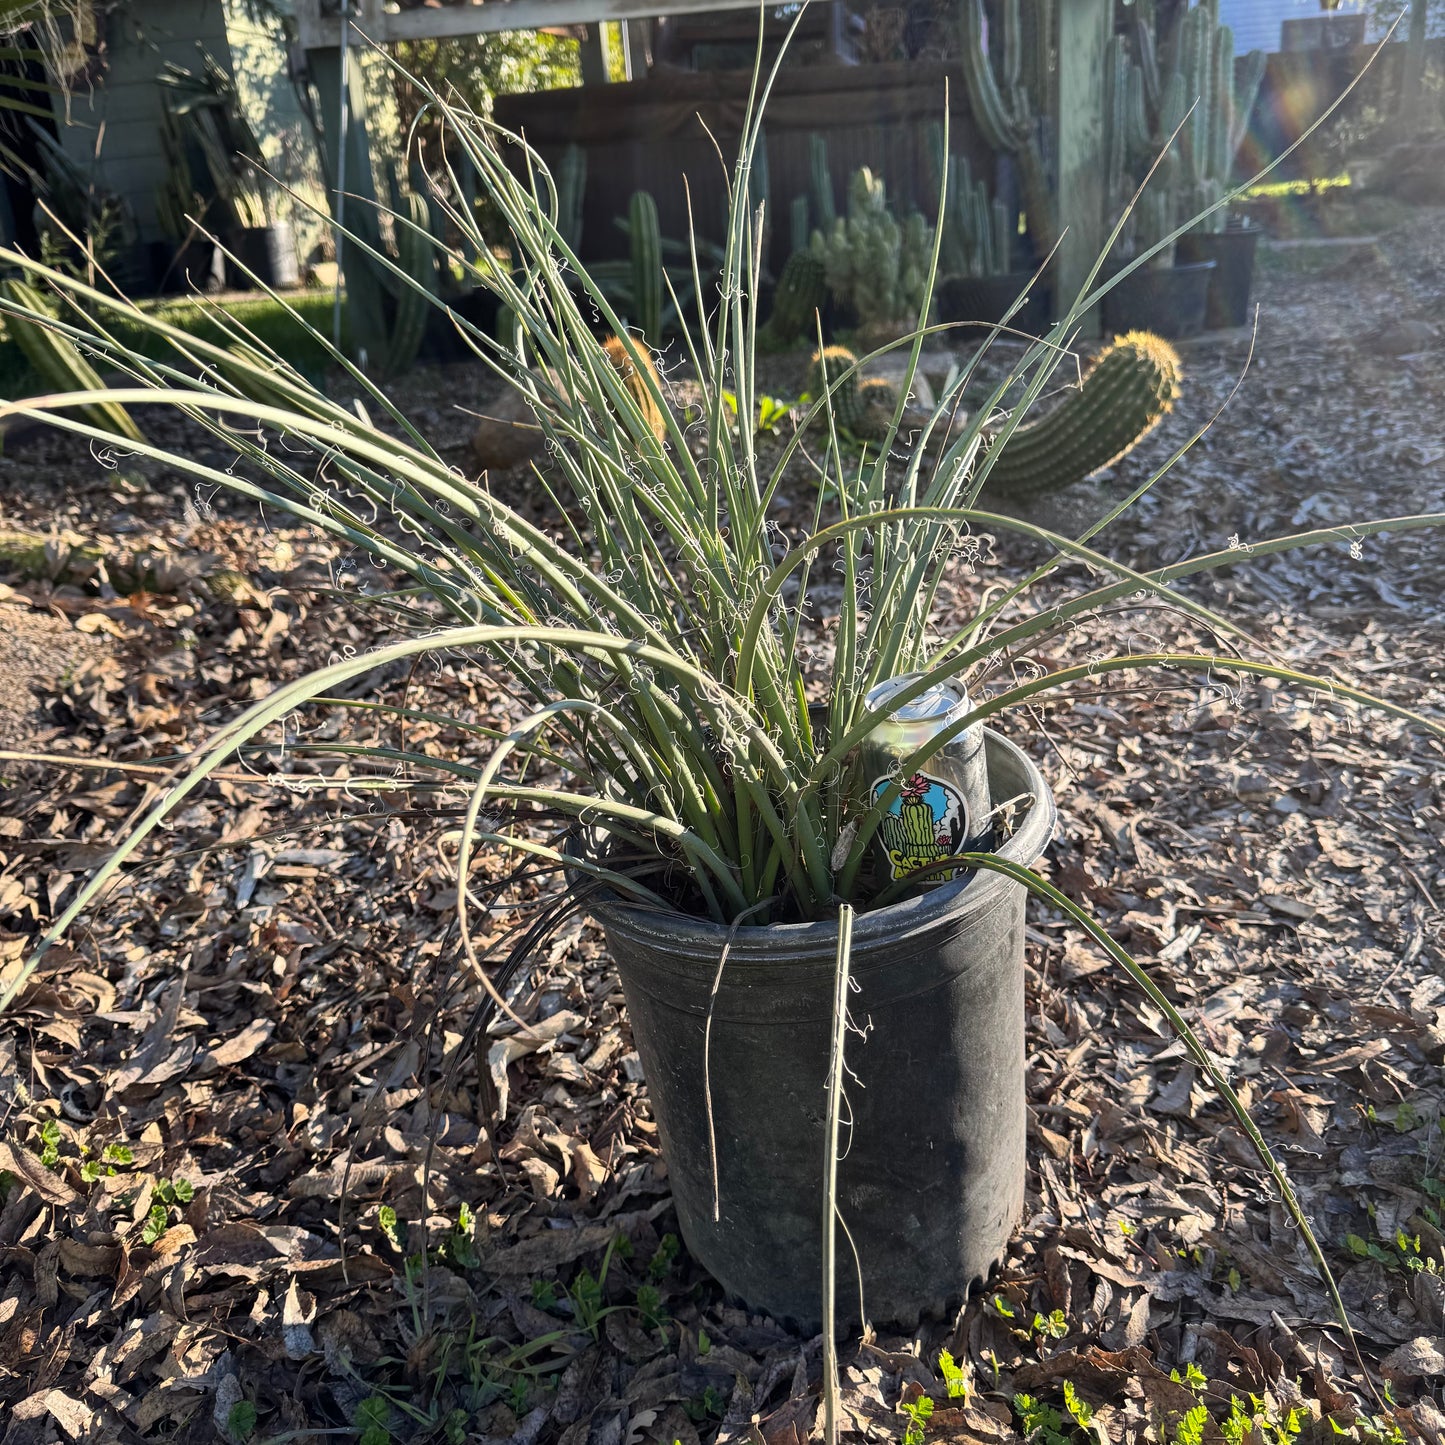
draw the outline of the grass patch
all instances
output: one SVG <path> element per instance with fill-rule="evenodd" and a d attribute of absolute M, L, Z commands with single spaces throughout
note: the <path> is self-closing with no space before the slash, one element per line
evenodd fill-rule
<path fill-rule="evenodd" d="M 226 312 L 267 346 L 274 348 L 303 372 L 320 375 L 331 360 L 324 346 L 306 332 L 304 322 L 329 337 L 333 321 L 333 293 L 315 291 L 293 294 L 285 304 L 266 296 L 226 300 Z M 142 309 L 198 339 L 215 344 L 225 344 L 228 335 L 215 317 L 215 303 L 207 299 L 176 297 L 139 302 Z M 50 388 L 34 373 L 16 342 L 5 333 L 0 322 L 0 398 L 15 399 L 47 392 Z M 156 361 L 166 357 L 169 345 L 146 328 L 117 319 L 111 325 L 121 345 Z M 343 298 L 343 346 L 346 342 L 346 310 Z"/>

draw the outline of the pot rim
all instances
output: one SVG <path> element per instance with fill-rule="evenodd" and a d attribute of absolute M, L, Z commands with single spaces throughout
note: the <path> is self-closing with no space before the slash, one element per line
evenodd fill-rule
<path fill-rule="evenodd" d="M 837 918 L 809 922 L 745 925 L 733 930 L 712 920 L 623 901 L 609 889 L 594 896 L 586 906 L 610 927 L 620 926 L 650 935 L 664 934 L 676 944 L 696 944 L 715 954 L 731 931 L 738 955 L 765 938 L 780 951 L 814 952 L 837 935 Z M 1005 889 L 1019 885 L 1001 873 L 989 872 L 955 880 L 880 909 L 856 913 L 853 929 L 854 949 L 932 926 L 959 913 L 979 911 L 993 904 Z M 984 726 L 985 747 L 990 754 L 1001 753 L 1025 775 L 1033 800 L 1016 831 L 996 852 L 1005 859 L 1028 866 L 1035 862 L 1053 838 L 1057 822 L 1057 810 L 1051 789 L 1036 763 L 1007 737 Z"/>

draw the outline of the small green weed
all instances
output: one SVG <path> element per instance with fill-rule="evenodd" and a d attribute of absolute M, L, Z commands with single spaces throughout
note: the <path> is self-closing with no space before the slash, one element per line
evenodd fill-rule
<path fill-rule="evenodd" d="M 649 1279 L 655 1284 L 660 1283 L 671 1269 L 680 1252 L 680 1240 L 676 1234 L 669 1232 L 662 1237 L 657 1248 L 648 1264 Z"/>
<path fill-rule="evenodd" d="M 903 1445 L 924 1445 L 925 1437 L 925 1428 L 933 1413 L 934 1403 L 930 1397 L 924 1395 L 915 1402 L 901 1404 L 900 1408 L 909 1420 L 903 1438 Z"/>
<path fill-rule="evenodd" d="M 40 1127 L 39 1132 L 41 1144 L 39 1155 L 41 1164 L 53 1170 L 59 1167 L 60 1154 L 59 1149 L 62 1139 L 61 1129 L 57 1120 L 48 1118 Z"/>
<path fill-rule="evenodd" d="M 359 1445 L 390 1445 L 392 1435 L 388 1424 L 391 1414 L 391 1403 L 384 1395 L 376 1393 L 359 1403 L 353 1422 L 354 1427 L 359 1433 Z"/>
<path fill-rule="evenodd" d="M 154 1244 L 166 1231 L 169 1226 L 172 1209 L 190 1203 L 194 1196 L 194 1186 L 184 1179 L 160 1180 L 154 1188 L 151 1204 L 141 1228 L 141 1242 L 146 1245 Z"/>
<path fill-rule="evenodd" d="M 949 1398 L 967 1400 L 969 1393 L 969 1387 L 965 1371 L 956 1361 L 952 1353 L 945 1349 L 939 1353 L 939 1371 L 945 1382 Z"/>
<path fill-rule="evenodd" d="M 770 435 L 776 432 L 780 426 L 791 414 L 796 403 L 761 393 L 757 399 L 758 410 L 754 422 L 754 433 L 760 435 Z M 735 421 L 738 414 L 738 399 L 735 393 L 722 391 L 722 399 Z"/>
<path fill-rule="evenodd" d="M 726 1414 L 727 1398 L 714 1386 L 708 1385 L 700 1397 L 682 1402 L 682 1409 L 695 1424 L 702 1424 L 710 1419 L 720 1419 Z"/>
<path fill-rule="evenodd" d="M 98 1158 L 84 1158 L 80 1168 L 81 1179 L 86 1183 L 93 1183 L 102 1177 L 112 1177 L 117 1174 L 118 1168 L 130 1165 L 134 1158 L 132 1150 L 127 1146 L 120 1144 L 107 1144 Z"/>
<path fill-rule="evenodd" d="M 258 1418 L 256 1406 L 252 1402 L 241 1400 L 232 1406 L 227 1417 L 226 1430 L 233 1440 L 244 1443 L 249 1440 L 257 1428 Z"/>

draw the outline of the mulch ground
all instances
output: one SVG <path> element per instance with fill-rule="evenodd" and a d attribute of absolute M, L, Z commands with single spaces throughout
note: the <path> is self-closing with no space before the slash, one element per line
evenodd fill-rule
<path fill-rule="evenodd" d="M 576 918 L 529 955 L 510 983 L 513 1008 L 541 1029 L 525 1042 L 506 1019 L 471 1037 L 480 1000 L 454 937 L 456 796 L 360 792 L 306 744 L 387 739 L 366 711 L 336 704 L 295 716 L 266 752 L 226 766 L 41 968 L 0 1029 L 0 1442 L 347 1438 L 625 1445 L 804 1441 L 817 1426 L 821 1345 L 729 1304 L 678 1244 L 668 1179 L 619 988 L 597 929 Z M 1400 722 L 1276 685 L 1219 677 L 1112 678 L 1002 723 L 1049 774 L 1062 820 L 1043 867 L 1142 961 L 1222 1061 L 1283 1162 L 1336 1271 L 1367 1368 L 1353 1360 L 1307 1252 L 1240 1133 L 1152 1008 L 1067 921 L 1033 909 L 1028 934 L 1030 1165 L 1025 1219 L 998 1274 L 956 1319 L 844 1350 L 844 1428 L 855 1438 L 972 1441 L 1441 1439 L 1445 1332 L 1442 744 Z M 365 598 L 377 579 L 330 543 L 189 488 L 162 470 L 39 435 L 8 445 L 0 466 L 1 524 L 64 529 L 172 562 L 178 590 L 116 597 L 99 587 L 11 577 L 0 591 L 0 637 L 78 630 L 86 646 L 0 650 L 11 717 L 42 707 L 27 745 L 65 752 L 74 763 L 0 762 L 0 982 L 115 839 L 172 758 L 281 682 L 385 632 Z M 1437 717 L 1445 707 L 1445 569 L 1439 536 L 1418 533 L 1251 560 L 1250 542 L 1286 531 L 1437 508 L 1445 491 L 1445 348 L 1417 328 L 1404 355 L 1387 323 L 1432 316 L 1445 289 L 1441 213 L 1420 213 L 1342 275 L 1265 264 L 1254 361 L 1219 424 L 1097 545 L 1137 567 L 1237 543 L 1239 565 L 1188 587 L 1301 670 L 1341 677 Z M 1030 516 L 1075 530 L 1136 484 L 1221 405 L 1245 368 L 1248 340 L 1230 335 L 1185 348 L 1185 395 L 1173 417 L 1115 471 L 1036 505 Z M 407 748 L 476 758 L 477 739 L 449 721 L 503 725 L 516 709 L 484 668 L 449 658 L 357 688 L 438 715 L 406 726 Z M 1137 606 L 1041 644 L 1018 667 L 1204 641 L 1181 614 Z M 409 377 L 399 398 L 458 465 L 486 383 L 470 367 Z M 944 604 L 960 611 L 1039 554 L 1002 527 L 958 567 Z M 558 885 L 485 860 L 479 881 L 497 885 L 478 942 L 495 947 Z M 145 424 L 178 444 L 217 445 L 153 416 Z M 1075 568 L 1035 592 L 1043 607 L 1085 575 Z M 520 475 L 494 482 L 543 514 Z"/>

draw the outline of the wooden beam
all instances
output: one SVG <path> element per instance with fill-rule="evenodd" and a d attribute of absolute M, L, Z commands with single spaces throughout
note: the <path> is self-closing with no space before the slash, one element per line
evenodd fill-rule
<path fill-rule="evenodd" d="M 358 35 L 381 44 L 410 40 L 456 38 L 509 30 L 534 30 L 549 27 L 644 19 L 665 15 L 699 13 L 728 9 L 758 9 L 758 0 L 459 0 L 438 6 L 425 6 L 403 11 L 388 11 L 381 0 L 351 0 L 351 14 Z M 299 42 L 304 49 L 337 48 L 341 42 L 341 18 L 336 14 L 321 14 L 321 0 L 298 0 L 296 15 Z"/>
<path fill-rule="evenodd" d="M 1104 98 L 1105 58 L 1112 28 L 1113 0 L 1060 0 L 1055 144 L 1058 179 L 1058 224 L 1063 235 L 1057 265 L 1056 307 L 1062 311 L 1071 305 L 1107 236 L 1106 160 Z M 1097 306 L 1083 320 L 1083 334 L 1097 337 L 1100 324 Z"/>

